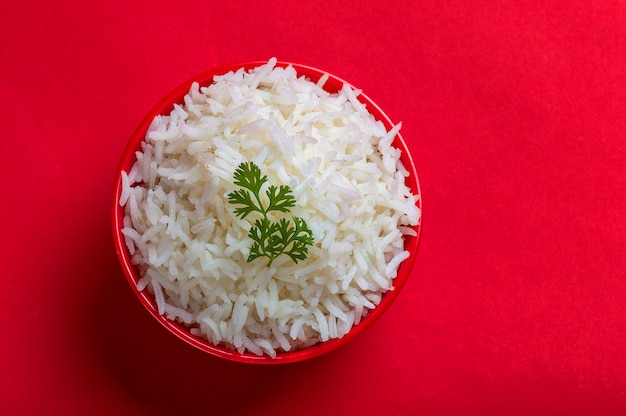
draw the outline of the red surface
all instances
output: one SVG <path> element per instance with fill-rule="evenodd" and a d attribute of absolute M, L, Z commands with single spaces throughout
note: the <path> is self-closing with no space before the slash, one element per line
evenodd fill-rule
<path fill-rule="evenodd" d="M 245 414 L 474 415 L 626 414 L 626 84 L 626 6 L 623 1 L 345 1 L 330 7 L 314 2 L 143 2 L 37 2 L 27 0 L 0 5 L 0 160 L 2 168 L 0 294 L 0 404 L 3 414 L 85 414 L 96 415 Z M 403 134 L 415 158 L 424 197 L 424 220 L 419 253 L 412 275 L 393 307 L 360 337 L 332 353 L 303 363 L 269 367 L 238 364 L 206 355 L 166 332 L 144 309 L 130 290 L 115 256 L 108 218 L 115 169 L 128 138 L 147 111 L 164 95 L 189 77 L 221 64 L 272 57 L 321 67 L 359 86 L 396 121 L 403 121 Z"/>

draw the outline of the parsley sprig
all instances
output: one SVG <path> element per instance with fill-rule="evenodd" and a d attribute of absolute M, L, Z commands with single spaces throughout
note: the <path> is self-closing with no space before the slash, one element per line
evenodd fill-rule
<path fill-rule="evenodd" d="M 264 193 L 268 204 L 264 204 L 261 194 L 262 188 L 268 181 L 266 176 L 262 174 L 260 169 L 254 162 L 245 162 L 240 164 L 234 173 L 235 184 L 243 188 L 232 192 L 228 194 L 228 200 L 232 205 L 241 205 L 234 209 L 235 215 L 243 219 L 253 212 L 257 212 L 262 216 L 255 221 L 247 236 L 253 241 L 247 261 L 249 262 L 263 256 L 269 259 L 267 266 L 269 267 L 276 258 L 282 254 L 288 255 L 296 263 L 307 258 L 308 252 L 308 246 L 313 244 L 312 233 L 307 224 L 302 218 L 296 216 L 292 217 L 292 221 L 286 218 L 281 218 L 277 222 L 273 222 L 268 214 L 273 211 L 289 213 L 291 208 L 295 206 L 296 201 L 289 186 L 283 185 L 279 186 L 269 185 Z"/>

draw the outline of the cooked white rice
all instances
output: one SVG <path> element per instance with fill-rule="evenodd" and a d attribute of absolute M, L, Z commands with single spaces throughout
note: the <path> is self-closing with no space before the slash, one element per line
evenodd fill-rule
<path fill-rule="evenodd" d="M 384 292 L 392 290 L 398 267 L 409 254 L 404 250 L 403 235 L 415 233 L 411 227 L 419 223 L 418 195 L 412 195 L 404 180 L 408 173 L 399 160 L 400 151 L 391 144 L 401 125 L 387 131 L 357 99 L 358 92 L 347 86 L 334 95 L 323 90 L 324 77 L 316 84 L 298 75 L 292 67 L 280 68 L 272 58 L 268 63 L 248 71 L 241 70 L 216 77 L 214 83 L 206 88 L 194 83 L 183 101 L 168 115 L 155 117 L 130 172 L 122 172 L 121 205 L 125 207 L 124 234 L 130 254 L 141 275 L 137 288 L 154 294 L 159 313 L 190 326 L 192 332 L 214 343 L 239 351 L 275 357 L 277 352 L 294 350 L 343 336 L 379 303 Z M 264 257 L 247 262 L 251 242 L 247 235 L 253 220 L 236 218 L 226 196 L 237 188 L 232 175 L 240 163 L 247 161 L 256 163 L 272 185 L 290 185 L 297 202 L 291 213 L 306 220 L 315 240 L 307 259 L 296 264 L 287 256 L 278 256 L 269 268 Z"/>

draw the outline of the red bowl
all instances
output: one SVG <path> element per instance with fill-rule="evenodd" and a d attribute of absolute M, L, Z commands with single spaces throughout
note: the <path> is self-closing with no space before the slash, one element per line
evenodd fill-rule
<path fill-rule="evenodd" d="M 212 355 L 238 362 L 264 364 L 290 363 L 317 357 L 336 349 L 352 340 L 373 324 L 391 305 L 397 297 L 408 279 L 416 257 L 421 229 L 421 222 L 414 227 L 417 236 L 405 236 L 405 248 L 411 255 L 400 264 L 394 283 L 394 290 L 385 293 L 377 307 L 371 311 L 341 339 L 332 339 L 303 349 L 287 352 L 277 352 L 275 359 L 265 355 L 259 356 L 252 353 L 241 353 L 212 343 L 191 333 L 188 327 L 159 314 L 154 297 L 146 291 L 137 291 L 137 283 L 140 277 L 136 268 L 131 262 L 131 258 L 121 231 L 123 227 L 124 209 L 119 203 L 121 192 L 121 171 L 129 171 L 135 161 L 135 153 L 139 148 L 155 115 L 169 115 L 175 103 L 182 103 L 193 82 L 197 82 L 202 86 L 210 85 L 213 81 L 214 76 L 243 68 L 248 70 L 267 63 L 262 61 L 251 61 L 217 67 L 192 78 L 165 96 L 143 119 L 132 135 L 124 151 L 116 173 L 112 209 L 112 228 L 115 248 L 119 261 L 132 290 L 151 315 L 169 331 L 185 342 Z M 275 65 L 281 67 L 292 66 L 299 76 L 306 76 L 311 82 L 316 82 L 324 75 L 329 75 L 324 89 L 332 94 L 338 92 L 346 82 L 338 77 L 310 66 L 286 62 L 279 62 Z M 408 148 L 401 134 L 397 134 L 393 143 L 401 152 L 400 159 L 410 174 L 406 180 L 406 184 L 414 194 L 422 196 L 414 163 Z M 361 93 L 358 98 L 375 118 L 383 123 L 388 130 L 394 125 L 386 114 L 370 99 Z M 421 210 L 421 196 L 417 203 Z"/>

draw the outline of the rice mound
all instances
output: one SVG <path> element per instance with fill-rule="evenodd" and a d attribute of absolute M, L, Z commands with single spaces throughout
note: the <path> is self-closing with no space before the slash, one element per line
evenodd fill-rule
<path fill-rule="evenodd" d="M 277 352 L 295 350 L 346 335 L 378 303 L 385 292 L 392 289 L 399 265 L 410 254 L 404 250 L 403 235 L 416 235 L 412 227 L 420 223 L 419 195 L 413 195 L 405 183 L 408 172 L 399 160 L 400 150 L 391 145 L 401 124 L 388 131 L 357 99 L 359 92 L 346 85 L 335 95 L 322 89 L 327 76 L 314 83 L 298 75 L 292 67 L 277 67 L 275 58 L 249 71 L 242 70 L 215 77 L 212 85 L 203 87 L 194 82 L 182 105 L 175 105 L 170 114 L 154 118 L 130 171 L 122 173 L 121 205 L 125 207 L 123 234 L 133 262 L 140 272 L 138 290 L 147 290 L 155 297 L 159 313 L 190 327 L 191 332 L 215 344 L 239 351 L 275 357 Z M 226 196 L 237 188 L 232 177 L 240 162 L 255 162 L 272 185 L 290 185 L 297 203 L 290 213 L 305 219 L 315 238 L 307 259 L 296 264 L 287 256 L 278 256 L 269 268 L 264 257 L 247 262 L 251 242 L 247 235 L 254 220 L 236 218 Z"/>

